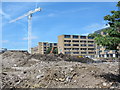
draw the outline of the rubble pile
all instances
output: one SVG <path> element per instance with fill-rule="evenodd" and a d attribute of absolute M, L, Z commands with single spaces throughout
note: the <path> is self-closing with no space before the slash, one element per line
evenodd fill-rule
<path fill-rule="evenodd" d="M 13 66 L 24 65 L 26 62 L 27 64 L 27 62 L 31 57 L 31 55 L 29 53 L 21 51 L 6 51 L 5 53 L 1 54 L 2 56 L 2 63 L 4 68 L 8 68 Z"/>
<path fill-rule="evenodd" d="M 120 88 L 119 76 L 117 76 L 118 74 L 118 62 L 113 62 L 93 63 L 81 63 L 80 60 L 82 59 L 87 60 L 87 58 L 81 58 L 65 55 L 53 55 L 55 54 L 41 55 L 35 54 L 31 55 L 25 52 L 6 52 L 2 54 L 3 58 L 2 78 L 3 85 L 1 86 L 4 88 L 14 88 L 12 87 L 19 88 Z M 92 60 L 88 58 L 88 61 L 91 62 Z M 74 62 L 73 60 L 75 59 L 76 61 Z"/>
<path fill-rule="evenodd" d="M 73 56 L 70 56 L 66 59 L 64 60 L 67 61 L 77 62 L 86 63 L 93 63 L 95 61 L 87 57 L 79 57 L 81 58 Z"/>
<path fill-rule="evenodd" d="M 48 54 L 43 54 L 45 55 L 39 54 L 32 54 L 31 57 L 38 60 L 45 61 L 59 61 L 64 60 L 60 57 L 58 56 L 60 55 Z"/>
<path fill-rule="evenodd" d="M 92 63 L 95 61 L 91 59 L 89 58 L 87 58 L 83 57 L 85 58 L 82 57 L 80 58 L 76 56 L 65 55 L 61 54 L 43 54 L 45 55 L 39 54 L 33 54 L 32 57 L 33 58 L 43 61 L 62 61 L 60 60 L 68 61 L 76 62 L 87 63 Z"/>

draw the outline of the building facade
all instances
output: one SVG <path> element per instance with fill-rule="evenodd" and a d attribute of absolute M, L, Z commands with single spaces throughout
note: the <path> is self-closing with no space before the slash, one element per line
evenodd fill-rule
<path fill-rule="evenodd" d="M 42 54 L 46 54 L 47 49 L 50 47 L 57 48 L 57 43 L 53 43 L 45 42 L 38 42 L 38 46 L 36 47 L 31 48 L 31 52 L 32 54 L 37 53 Z"/>
<path fill-rule="evenodd" d="M 31 48 L 31 54 L 39 53 L 38 48 L 38 46 Z"/>
<path fill-rule="evenodd" d="M 90 57 L 94 57 L 96 53 L 96 46 L 94 42 L 94 39 L 91 37 L 86 36 L 74 35 L 62 35 L 58 36 L 58 53 L 60 53 L 72 55 L 79 55 L 84 56 L 87 57 L 85 56 Z"/>
<path fill-rule="evenodd" d="M 106 50 L 106 47 L 100 46 L 98 46 L 95 42 L 94 38 L 88 36 L 76 35 L 61 35 L 59 36 L 58 37 L 58 43 L 41 42 L 38 43 L 38 46 L 31 48 L 31 52 L 32 54 L 37 53 L 42 54 L 46 54 L 46 52 L 49 47 L 58 48 L 58 54 L 62 53 L 64 54 L 73 55 L 77 55 L 87 57 L 99 57 L 97 58 L 101 57 L 105 58 L 112 57 L 116 57 L 116 53 L 115 50 Z M 103 35 L 104 35 L 108 34 L 99 30 L 100 31 L 96 33 Z"/>
<path fill-rule="evenodd" d="M 97 50 L 97 57 L 101 57 L 106 58 L 116 57 L 116 53 L 115 50 L 106 50 L 106 47 L 100 46 L 98 46 L 96 50 Z"/>
<path fill-rule="evenodd" d="M 106 49 L 105 45 L 104 47 L 102 46 L 98 46 L 97 45 L 96 52 L 97 57 L 101 57 L 106 58 L 116 57 L 117 56 L 115 50 L 106 50 Z M 101 31 L 97 34 L 100 34 L 104 36 L 108 34 L 107 33 L 102 31 Z"/>

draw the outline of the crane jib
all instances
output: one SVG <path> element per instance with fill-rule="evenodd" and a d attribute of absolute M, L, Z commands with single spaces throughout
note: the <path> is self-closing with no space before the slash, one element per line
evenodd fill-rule
<path fill-rule="evenodd" d="M 32 14 L 36 12 L 41 11 L 41 8 L 38 8 L 36 9 L 34 11 L 30 11 L 26 14 L 24 14 L 24 15 L 19 17 L 15 19 L 10 21 L 9 23 L 11 23 L 23 18 L 27 16 L 28 16 L 28 19 L 30 14 L 32 18 Z"/>
<path fill-rule="evenodd" d="M 41 11 L 41 8 L 37 8 L 33 11 L 29 11 L 26 15 L 25 13 L 24 15 L 19 17 L 15 19 L 10 21 L 9 23 L 11 23 L 23 18 L 27 16 L 28 16 L 28 52 L 31 53 L 31 37 L 32 25 L 31 24 L 32 14 L 36 12 Z"/>

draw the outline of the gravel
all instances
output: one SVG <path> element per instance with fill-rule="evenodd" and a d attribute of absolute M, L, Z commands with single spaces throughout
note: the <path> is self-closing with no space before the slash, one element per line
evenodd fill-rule
<path fill-rule="evenodd" d="M 5 88 L 14 88 L 12 87 L 19 88 L 120 88 L 120 85 L 118 73 L 118 62 L 109 62 L 93 63 L 93 60 L 88 58 L 80 58 L 73 56 L 63 55 L 45 54 L 47 55 L 33 54 L 32 55 L 26 52 L 14 51 L 8 51 L 0 55 L 2 55 L 2 80 L 3 84 L 2 87 Z"/>

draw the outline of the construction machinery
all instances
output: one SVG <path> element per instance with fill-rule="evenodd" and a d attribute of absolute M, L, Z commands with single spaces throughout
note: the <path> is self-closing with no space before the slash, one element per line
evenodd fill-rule
<path fill-rule="evenodd" d="M 25 15 L 19 17 L 15 19 L 10 21 L 9 23 L 16 22 L 16 21 L 21 19 L 27 16 L 28 16 L 28 52 L 31 53 L 31 38 L 32 24 L 31 25 L 32 14 L 33 14 L 42 10 L 41 9 L 40 7 L 38 8 L 36 8 L 36 9 L 32 11 L 33 10 L 29 11 L 27 14 L 23 14 Z"/>
<path fill-rule="evenodd" d="M 50 52 L 51 53 L 53 53 L 54 48 L 53 46 Z"/>

